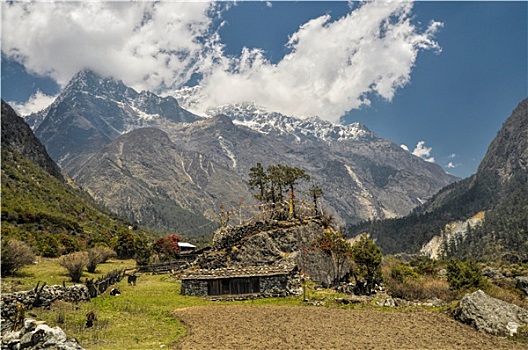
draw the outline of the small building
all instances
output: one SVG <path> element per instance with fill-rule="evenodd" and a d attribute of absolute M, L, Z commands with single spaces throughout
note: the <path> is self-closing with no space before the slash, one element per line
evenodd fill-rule
<path fill-rule="evenodd" d="M 187 253 L 194 252 L 196 248 L 196 246 L 192 244 L 185 242 L 178 242 L 178 245 L 181 253 Z"/>
<path fill-rule="evenodd" d="M 283 296 L 300 294 L 301 290 L 300 281 L 297 267 L 294 264 L 289 266 L 255 266 L 244 268 L 227 268 L 208 270 L 202 269 L 194 271 L 188 271 L 181 279 L 181 295 L 207 296 L 226 296 L 247 295 L 270 296 Z"/>

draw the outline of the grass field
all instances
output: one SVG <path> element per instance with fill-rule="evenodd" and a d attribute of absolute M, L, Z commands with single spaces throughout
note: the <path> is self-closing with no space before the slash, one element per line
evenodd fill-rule
<path fill-rule="evenodd" d="M 173 310 L 195 306 L 206 306 L 215 303 L 207 299 L 180 295 L 180 282 L 166 275 L 141 274 L 135 286 L 128 285 L 125 279 L 115 286 L 122 292 L 120 296 L 110 296 L 107 292 L 87 303 L 56 302 L 49 310 L 37 309 L 29 310 L 26 315 L 46 322 L 51 326 L 60 326 L 68 336 L 76 338 L 82 346 L 88 349 L 145 349 L 174 348 L 176 343 L 186 334 L 186 328 L 173 314 Z M 17 277 L 2 278 L 2 293 L 20 290 L 33 289 L 38 282 L 45 282 L 49 285 L 60 284 L 68 280 L 65 270 L 58 265 L 55 259 L 41 259 L 38 263 L 22 269 Z M 111 260 L 104 264 L 100 264 L 95 274 L 84 273 L 82 279 L 98 277 L 114 269 L 133 268 L 136 262 L 132 260 L 125 261 Z M 263 299 L 247 303 L 253 304 L 298 305 L 302 302 L 297 298 L 283 298 L 281 299 Z M 86 314 L 94 310 L 98 320 L 92 328 L 85 328 Z"/>
<path fill-rule="evenodd" d="M 327 290 L 316 291 L 309 289 L 307 296 L 312 301 L 316 300 L 330 307 L 306 306 L 301 297 L 276 298 L 231 302 L 215 302 L 207 299 L 180 295 L 180 282 L 167 275 L 141 274 L 135 286 L 129 286 L 124 279 L 117 286 L 122 294 L 118 296 L 111 296 L 107 293 L 86 303 L 55 302 L 50 310 L 34 309 L 27 311 L 26 316 L 45 321 L 51 326 L 60 326 L 69 337 L 74 337 L 87 349 L 242 349 L 356 349 L 527 349 L 526 345 L 478 333 L 468 326 L 460 325 L 440 309 L 403 308 L 380 308 L 371 303 L 338 306 L 333 302 L 335 298 L 343 296 Z M 43 259 L 39 263 L 24 268 L 19 277 L 2 279 L 2 292 L 31 289 L 40 281 L 46 281 L 48 285 L 61 284 L 69 278 L 54 259 Z M 98 266 L 97 274 L 84 273 L 83 278 L 97 277 L 111 270 L 133 267 L 136 262 L 112 260 Z M 93 310 L 98 318 L 93 328 L 85 328 L 86 314 Z"/>

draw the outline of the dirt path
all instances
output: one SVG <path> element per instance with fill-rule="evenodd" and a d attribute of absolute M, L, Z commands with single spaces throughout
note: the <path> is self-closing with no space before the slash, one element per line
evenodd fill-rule
<path fill-rule="evenodd" d="M 368 310 L 353 310 L 317 307 L 245 306 L 236 305 L 228 306 L 218 306 L 196 307 L 176 310 L 175 315 L 184 322 L 188 330 L 188 334 L 180 345 L 181 349 L 268 349 L 272 350 L 285 349 L 416 349 L 452 350 L 528 349 L 528 346 L 477 332 L 468 326 L 462 325 L 444 314 L 427 312 L 395 312 Z"/>

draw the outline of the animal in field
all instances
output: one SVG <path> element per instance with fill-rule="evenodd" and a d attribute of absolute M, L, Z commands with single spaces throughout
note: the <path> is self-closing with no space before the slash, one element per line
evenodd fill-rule
<path fill-rule="evenodd" d="M 137 282 L 138 275 L 134 274 L 130 274 L 132 275 L 128 275 L 127 281 L 129 285 L 133 285 L 135 286 L 136 284 L 136 280 Z"/>

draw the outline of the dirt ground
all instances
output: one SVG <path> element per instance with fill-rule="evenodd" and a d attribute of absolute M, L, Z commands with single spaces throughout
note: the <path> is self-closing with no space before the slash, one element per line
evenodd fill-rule
<path fill-rule="evenodd" d="M 176 310 L 175 315 L 186 325 L 188 334 L 178 345 L 178 349 L 271 349 L 414 349 L 455 350 L 528 349 L 528 345 L 519 343 L 477 332 L 470 327 L 459 323 L 445 314 L 429 312 L 407 312 L 341 309 L 335 308 L 309 307 L 217 305 L 204 307 L 194 307 Z"/>

